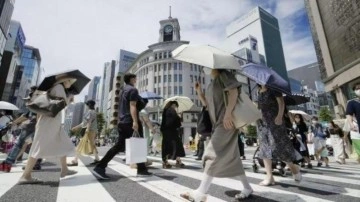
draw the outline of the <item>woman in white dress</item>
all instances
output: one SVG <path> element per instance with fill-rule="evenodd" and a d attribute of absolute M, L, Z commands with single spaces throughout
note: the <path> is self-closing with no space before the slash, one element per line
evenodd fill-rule
<path fill-rule="evenodd" d="M 61 165 L 61 172 L 60 177 L 64 177 L 68 175 L 76 174 L 76 171 L 69 170 L 67 166 L 66 159 L 66 155 L 73 153 L 74 149 L 74 145 L 72 143 L 70 137 L 66 133 L 61 123 L 62 119 L 62 114 L 60 111 L 55 117 L 51 117 L 43 115 L 40 115 L 37 122 L 35 134 L 33 141 L 32 146 L 29 153 L 29 157 L 24 171 L 18 183 L 21 184 L 35 184 L 42 183 L 41 181 L 31 176 L 33 166 L 34 166 L 38 158 L 53 157 L 59 157 Z M 62 98 L 68 102 L 68 96 L 65 89 L 69 89 L 76 80 L 68 77 L 62 77 L 57 79 L 57 81 L 52 88 L 48 91 L 50 95 L 55 97 Z"/>

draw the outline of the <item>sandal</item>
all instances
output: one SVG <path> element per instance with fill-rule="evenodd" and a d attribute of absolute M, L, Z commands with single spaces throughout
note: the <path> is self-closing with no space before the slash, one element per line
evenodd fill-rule
<path fill-rule="evenodd" d="M 172 164 L 171 166 L 168 162 L 163 162 L 163 168 L 166 169 L 172 168 Z"/>
<path fill-rule="evenodd" d="M 72 161 L 71 162 L 67 164 L 67 166 L 72 167 L 78 166 L 78 162 Z"/>
<path fill-rule="evenodd" d="M 181 197 L 189 201 L 194 202 L 206 202 L 207 200 L 207 195 L 202 195 L 199 193 L 196 197 L 197 192 L 196 194 L 195 191 L 190 191 L 192 192 L 183 193 L 185 194 L 180 194 L 180 198 Z"/>
<path fill-rule="evenodd" d="M 185 163 L 184 165 L 181 161 L 176 161 L 176 165 L 174 165 L 178 168 L 184 168 L 185 167 Z"/>
<path fill-rule="evenodd" d="M 42 184 L 43 182 L 43 181 L 36 178 L 31 178 L 31 180 L 28 180 L 24 178 L 20 178 L 20 179 L 17 184 L 19 185 L 34 184 Z"/>
<path fill-rule="evenodd" d="M 264 180 L 258 184 L 261 186 L 270 186 L 275 185 L 275 181 L 274 178 L 271 178 L 271 180 Z"/>
<path fill-rule="evenodd" d="M 63 178 L 67 176 L 69 176 L 77 174 L 78 172 L 73 170 L 69 170 L 65 173 L 67 174 L 61 174 L 60 177 Z"/>
<path fill-rule="evenodd" d="M 235 195 L 235 199 L 238 201 L 246 199 L 250 197 L 253 192 L 253 190 L 245 189 L 243 190 L 238 194 Z"/>

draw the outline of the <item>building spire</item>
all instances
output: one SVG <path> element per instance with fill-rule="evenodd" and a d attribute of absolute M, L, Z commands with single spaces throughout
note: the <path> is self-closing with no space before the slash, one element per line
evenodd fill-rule
<path fill-rule="evenodd" d="M 169 6 L 169 19 L 173 18 L 171 16 L 171 6 Z"/>

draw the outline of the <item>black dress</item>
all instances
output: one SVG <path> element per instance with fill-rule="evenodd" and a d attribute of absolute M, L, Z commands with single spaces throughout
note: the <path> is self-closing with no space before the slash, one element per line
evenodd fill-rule
<path fill-rule="evenodd" d="M 179 130 L 181 126 L 181 121 L 174 108 L 164 109 L 162 116 L 161 131 L 163 136 L 162 143 L 162 158 L 164 162 L 168 159 L 174 160 L 178 157 L 185 157 L 185 152 L 182 141 L 181 140 L 179 134 Z"/>
<path fill-rule="evenodd" d="M 309 153 L 307 145 L 307 138 L 306 134 L 308 130 L 308 128 L 306 124 L 304 123 L 299 123 L 301 124 L 297 124 L 297 126 L 295 130 L 296 135 L 297 134 L 300 134 L 301 136 L 302 142 L 304 145 L 306 149 L 305 151 L 299 151 L 303 157 L 309 157 Z"/>

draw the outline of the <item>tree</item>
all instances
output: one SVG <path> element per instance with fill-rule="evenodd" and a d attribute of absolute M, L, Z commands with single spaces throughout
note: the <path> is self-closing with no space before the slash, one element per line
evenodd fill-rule
<path fill-rule="evenodd" d="M 332 121 L 333 119 L 333 118 L 330 111 L 328 107 L 321 107 L 319 113 L 319 117 L 320 121 L 327 122 Z"/>
<path fill-rule="evenodd" d="M 249 137 L 251 137 L 256 138 L 257 136 L 257 131 L 256 126 L 250 125 L 248 125 L 247 128 L 247 132 Z"/>
<path fill-rule="evenodd" d="M 104 129 L 105 121 L 103 113 L 97 113 L 97 122 L 98 130 L 98 134 L 101 134 L 102 130 Z"/>

